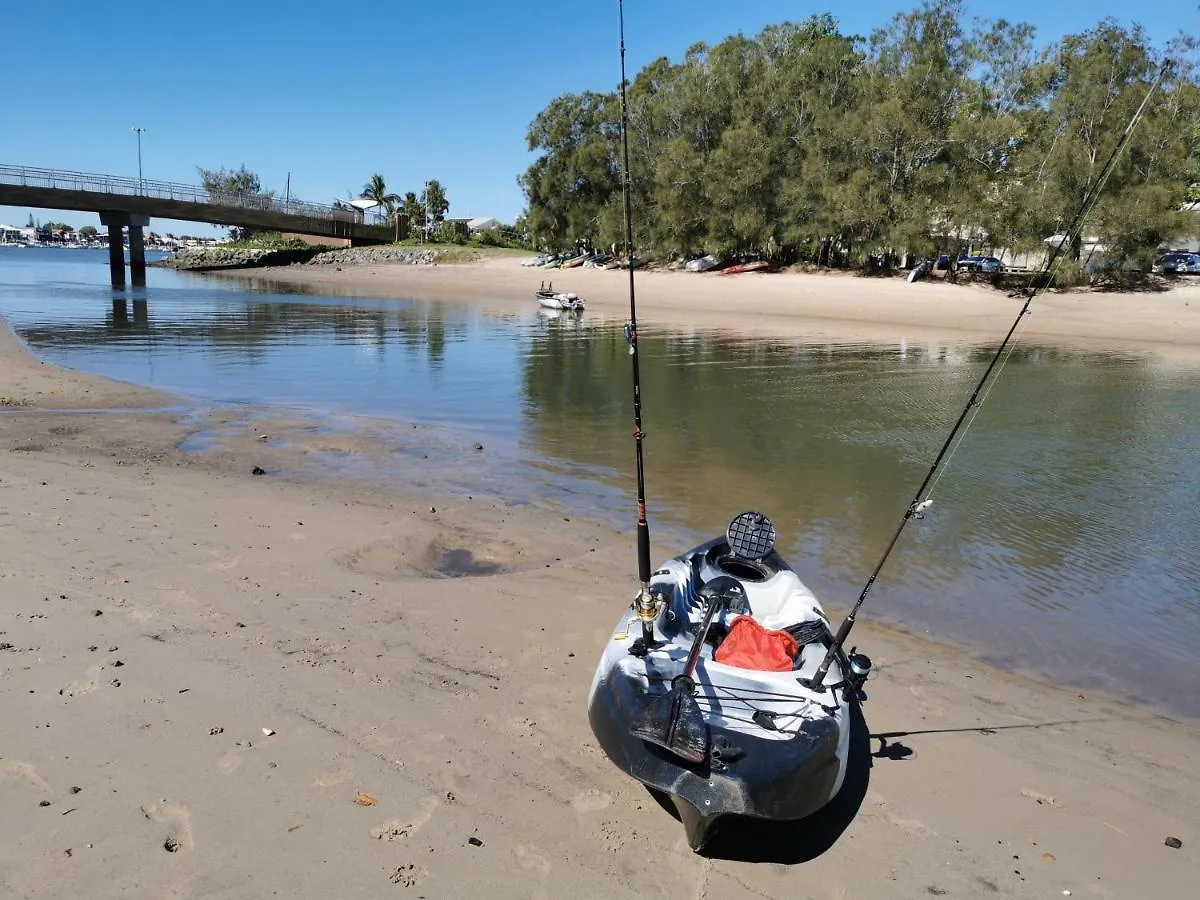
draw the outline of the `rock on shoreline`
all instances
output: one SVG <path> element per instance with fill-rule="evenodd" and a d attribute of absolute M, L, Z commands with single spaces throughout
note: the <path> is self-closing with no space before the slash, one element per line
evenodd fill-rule
<path fill-rule="evenodd" d="M 191 271 L 291 265 L 297 264 L 320 265 L 344 265 L 390 263 L 414 265 L 432 265 L 438 262 L 440 250 L 427 248 L 384 245 L 334 249 L 316 247 L 293 249 L 203 247 L 182 249 L 153 265 Z"/>

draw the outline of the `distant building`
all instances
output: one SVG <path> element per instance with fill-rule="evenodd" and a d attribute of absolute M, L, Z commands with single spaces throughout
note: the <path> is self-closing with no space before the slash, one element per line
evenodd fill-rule
<path fill-rule="evenodd" d="M 501 227 L 502 223 L 497 219 L 490 217 L 481 217 L 466 220 L 468 231 L 472 234 Z"/>

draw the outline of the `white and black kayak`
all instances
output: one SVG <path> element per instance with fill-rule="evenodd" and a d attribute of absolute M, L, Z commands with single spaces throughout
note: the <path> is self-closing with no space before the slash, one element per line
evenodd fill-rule
<path fill-rule="evenodd" d="M 838 793 L 845 777 L 850 739 L 850 704 L 857 701 L 871 661 L 858 653 L 850 660 L 838 649 L 825 677 L 814 687 L 812 679 L 834 641 L 827 617 L 815 596 L 775 550 L 775 526 L 761 513 L 747 512 L 732 520 L 725 538 L 714 539 L 664 563 L 650 578 L 651 595 L 657 600 L 652 641 L 648 647 L 637 600 L 625 612 L 603 650 L 588 699 L 589 721 L 601 748 L 616 765 L 637 780 L 669 797 L 679 814 L 692 850 L 700 851 L 724 816 L 738 815 L 773 820 L 801 820 L 828 804 Z"/>
<path fill-rule="evenodd" d="M 546 288 L 544 284 L 535 292 L 535 296 L 540 306 L 549 309 L 572 311 L 583 311 L 585 303 L 583 299 L 573 292 L 562 292 L 553 290 L 552 282 L 550 288 Z"/>

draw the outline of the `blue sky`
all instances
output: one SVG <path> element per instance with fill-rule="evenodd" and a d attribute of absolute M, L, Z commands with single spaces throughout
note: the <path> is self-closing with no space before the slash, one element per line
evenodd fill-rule
<path fill-rule="evenodd" d="M 562 93 L 613 89 L 619 81 L 616 0 L 576 3 L 530 0 L 460 0 L 456 3 L 250 0 L 176 4 L 136 0 L 122 3 L 8 3 L 0 21 L 0 67 L 7 87 L 0 93 L 0 163 L 137 176 L 137 142 L 132 126 L 141 126 L 144 177 L 195 184 L 197 167 L 246 166 L 260 174 L 264 187 L 282 192 L 290 171 L 292 196 L 317 202 L 355 195 L 373 172 L 381 172 L 394 192 L 419 191 L 426 178 L 437 178 L 445 186 L 454 216 L 494 216 L 510 223 L 525 207 L 516 179 L 533 158 L 525 149 L 526 126 L 549 101 Z M 676 60 L 697 40 L 712 44 L 738 32 L 753 36 L 765 25 L 832 11 L 845 33 L 864 34 L 917 3 L 868 0 L 844 4 L 779 0 L 626 0 L 626 39 L 629 76 L 659 55 Z M 1143 26 L 1157 46 L 1198 24 L 1194 4 L 1171 0 L 1140 4 L 1107 0 L 1052 3 L 1012 0 L 1001 8 L 1008 19 L 1033 23 L 1043 43 L 1090 27 L 1106 16 Z M 0 222 L 24 226 L 29 214 L 79 225 L 99 222 L 95 214 L 0 208 Z M 153 230 L 213 234 L 209 227 L 154 220 Z M 997 17 L 1000 5 L 967 0 L 968 13 Z"/>

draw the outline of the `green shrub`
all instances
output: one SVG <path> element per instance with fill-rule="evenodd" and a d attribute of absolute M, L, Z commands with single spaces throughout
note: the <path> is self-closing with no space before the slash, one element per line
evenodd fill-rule
<path fill-rule="evenodd" d="M 463 232 L 463 230 L 454 223 L 444 222 L 434 231 L 434 240 L 439 243 L 455 244 L 460 245 L 467 243 L 467 237 Z"/>

